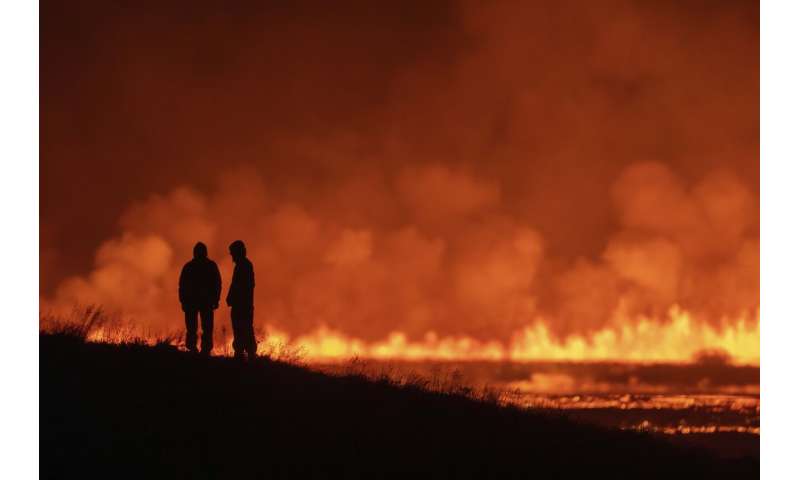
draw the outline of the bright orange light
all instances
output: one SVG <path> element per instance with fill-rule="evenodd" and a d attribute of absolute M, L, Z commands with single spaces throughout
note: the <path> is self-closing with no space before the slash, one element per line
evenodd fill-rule
<path fill-rule="evenodd" d="M 675 306 L 669 310 L 668 318 L 660 320 L 643 316 L 629 317 L 620 313 L 604 328 L 587 335 L 574 334 L 559 340 L 542 320 L 514 332 L 509 339 L 482 340 L 466 336 L 441 336 L 431 331 L 420 340 L 411 340 L 405 332 L 392 332 L 383 340 L 371 342 L 347 335 L 323 325 L 309 333 L 294 338 L 278 328 L 267 326 L 267 338 L 259 343 L 259 353 L 268 354 L 281 350 L 294 352 L 309 362 L 341 362 L 356 357 L 375 360 L 440 361 L 597 361 L 686 363 L 693 361 L 699 352 L 721 350 L 728 353 L 733 363 L 743 365 L 758 365 L 760 360 L 760 319 L 757 311 L 753 319 L 744 314 L 735 319 L 723 319 L 719 328 L 694 319 L 690 312 Z M 150 332 L 140 331 L 129 324 L 100 324 L 90 329 L 87 336 L 88 341 L 123 342 L 139 337 L 152 344 L 160 338 Z M 218 355 L 230 354 L 229 339 L 221 339 L 218 331 L 214 353 Z M 182 334 L 175 334 L 171 342 L 181 344 Z M 42 329 L 48 330 L 47 322 L 43 320 Z"/>
<path fill-rule="evenodd" d="M 669 318 L 665 323 L 642 316 L 632 319 L 621 317 L 614 319 L 613 325 L 587 336 L 571 335 L 563 342 L 558 340 L 543 322 L 536 323 L 514 333 L 507 344 L 499 340 L 482 341 L 465 336 L 440 337 L 434 332 L 429 332 L 421 341 L 411 341 L 403 332 L 394 332 L 382 341 L 368 342 L 348 336 L 323 326 L 308 334 L 293 339 L 278 329 L 269 328 L 269 340 L 260 347 L 265 352 L 277 344 L 284 344 L 302 350 L 309 361 L 337 361 L 346 360 L 356 356 L 369 359 L 526 361 L 545 360 L 653 362 L 689 362 L 700 351 L 721 349 L 729 353 L 735 363 L 757 365 L 760 357 L 760 318 L 749 319 L 745 316 L 723 322 L 723 326 L 718 329 L 693 319 L 690 313 L 675 306 L 669 311 Z"/>

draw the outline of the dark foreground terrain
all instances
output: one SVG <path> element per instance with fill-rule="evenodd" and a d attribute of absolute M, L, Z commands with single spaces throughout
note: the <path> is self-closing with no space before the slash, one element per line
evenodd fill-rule
<path fill-rule="evenodd" d="M 164 346 L 88 344 L 67 335 L 40 335 L 40 468 L 44 478 L 400 478 L 758 478 L 758 458 L 720 459 L 701 449 L 692 449 L 644 434 L 581 425 L 565 419 L 474 400 L 455 393 L 434 393 L 415 385 L 376 381 L 357 375 L 335 377 L 267 359 L 244 365 L 229 358 L 199 358 Z"/>

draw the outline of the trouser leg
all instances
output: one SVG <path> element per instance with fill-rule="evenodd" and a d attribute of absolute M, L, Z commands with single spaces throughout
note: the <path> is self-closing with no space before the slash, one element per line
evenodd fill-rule
<path fill-rule="evenodd" d="M 255 357 L 257 347 L 254 334 L 253 323 L 253 307 L 233 307 L 231 311 L 232 327 L 234 335 L 233 345 L 234 351 L 237 356 L 241 356 L 246 352 L 250 357 Z"/>
<path fill-rule="evenodd" d="M 214 310 L 210 308 L 209 309 L 201 310 L 200 315 L 202 327 L 201 350 L 203 354 L 209 354 L 213 348 Z"/>
<path fill-rule="evenodd" d="M 254 333 L 253 316 L 253 308 L 249 308 L 245 313 L 245 321 L 243 326 L 244 332 L 244 337 L 245 349 L 248 355 L 253 359 L 256 355 L 256 347 L 257 347 Z"/>
<path fill-rule="evenodd" d="M 193 309 L 185 310 L 185 318 L 186 332 L 185 345 L 188 351 L 197 352 L 197 343 L 198 311 Z"/>
<path fill-rule="evenodd" d="M 244 348 L 242 344 L 242 340 L 243 336 L 241 326 L 242 325 L 241 318 L 241 313 L 239 309 L 234 306 L 231 310 L 231 319 L 233 335 L 233 347 L 235 356 L 241 356 L 244 352 Z"/>

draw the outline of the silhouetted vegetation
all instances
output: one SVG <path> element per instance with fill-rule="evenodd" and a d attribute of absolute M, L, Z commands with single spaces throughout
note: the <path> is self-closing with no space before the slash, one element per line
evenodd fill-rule
<path fill-rule="evenodd" d="M 609 478 L 757 478 L 758 458 L 722 461 L 703 450 L 677 446 L 648 434 L 580 425 L 563 418 L 503 405 L 496 392 L 467 390 L 454 377 L 424 378 L 366 374 L 355 361 L 348 374 L 333 376 L 265 357 L 247 363 L 224 357 L 205 358 L 181 352 L 165 340 L 154 347 L 136 343 L 112 344 L 86 343 L 78 333 L 40 334 L 40 459 L 43 478 L 131 477 L 148 478 L 297 478 L 368 477 L 485 478 Z"/>

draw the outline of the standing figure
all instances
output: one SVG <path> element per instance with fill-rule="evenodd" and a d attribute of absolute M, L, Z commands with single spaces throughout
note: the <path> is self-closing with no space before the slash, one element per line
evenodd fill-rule
<path fill-rule="evenodd" d="M 201 352 L 206 355 L 210 355 L 213 345 L 213 310 L 218 308 L 221 290 L 221 277 L 216 263 L 208 258 L 207 246 L 199 241 L 193 248 L 193 259 L 185 264 L 181 272 L 179 280 L 179 299 L 185 315 L 186 333 L 185 346 L 191 352 L 197 353 L 197 339 L 198 313 L 201 320 L 202 329 Z"/>
<path fill-rule="evenodd" d="M 231 319 L 234 338 L 233 345 L 235 356 L 242 359 L 245 351 L 250 359 L 256 359 L 256 341 L 253 326 L 254 300 L 254 286 L 255 286 L 253 265 L 246 256 L 245 244 L 240 240 L 236 240 L 228 247 L 235 265 L 231 282 L 226 300 L 227 305 L 231 307 Z"/>

